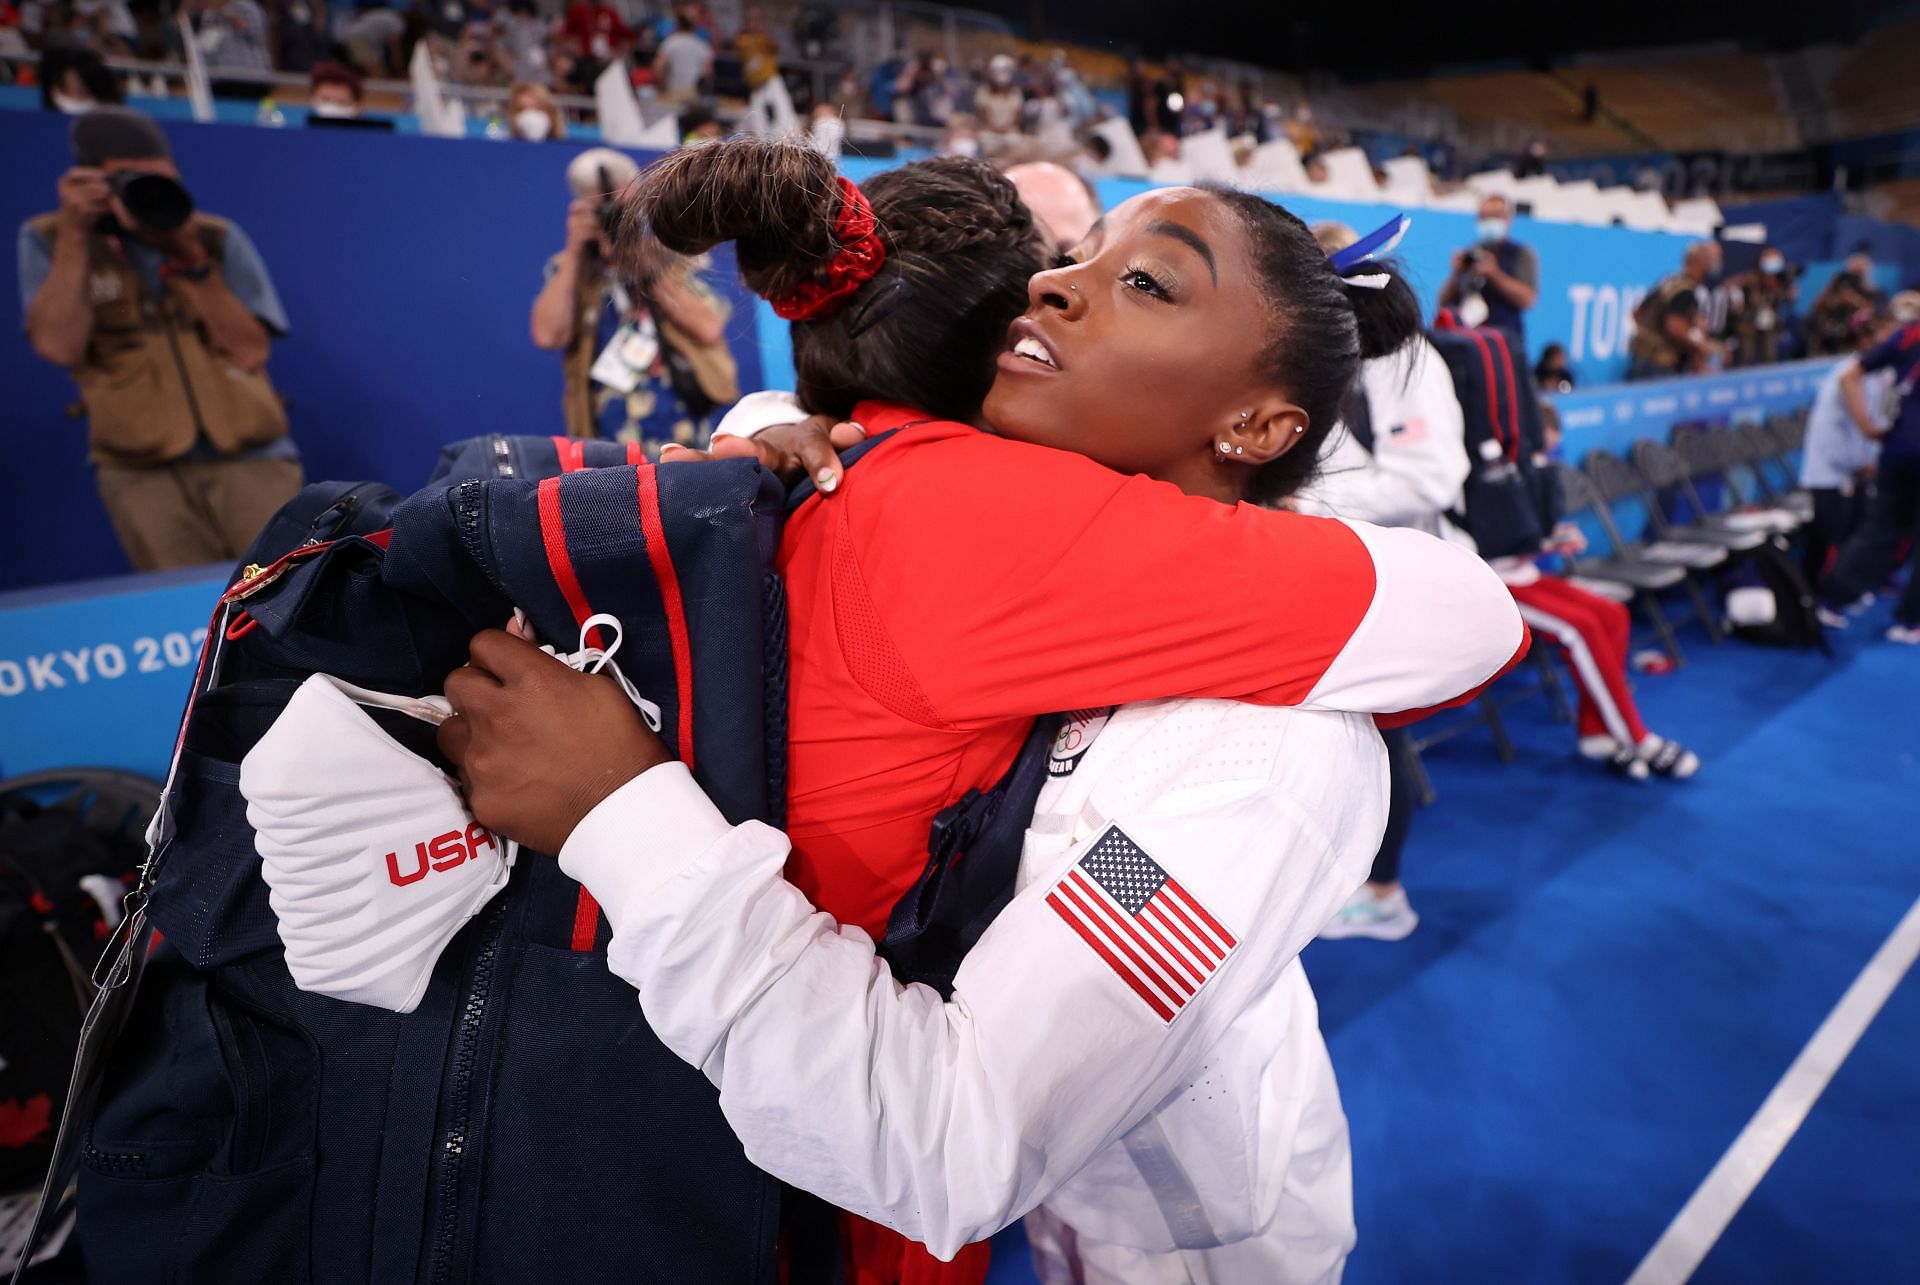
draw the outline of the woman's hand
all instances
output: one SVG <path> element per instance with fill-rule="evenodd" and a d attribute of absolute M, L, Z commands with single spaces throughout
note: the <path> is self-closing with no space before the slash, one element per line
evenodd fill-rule
<path fill-rule="evenodd" d="M 790 487 L 804 478 L 811 478 L 822 493 L 835 491 L 844 472 L 837 451 L 853 447 L 866 439 L 866 430 L 857 423 L 839 421 L 833 416 L 815 415 L 794 424 L 771 427 L 750 438 L 725 435 L 715 437 L 708 452 L 672 445 L 663 448 L 660 457 L 663 463 L 722 458 L 755 458 Z"/>
<path fill-rule="evenodd" d="M 480 824 L 535 850 L 555 855 L 585 815 L 620 786 L 673 757 L 611 677 L 578 673 L 524 639 L 493 629 L 473 638 L 470 664 L 449 676 L 445 693 L 456 714 L 439 727 L 439 749 L 457 768 L 469 807 Z"/>

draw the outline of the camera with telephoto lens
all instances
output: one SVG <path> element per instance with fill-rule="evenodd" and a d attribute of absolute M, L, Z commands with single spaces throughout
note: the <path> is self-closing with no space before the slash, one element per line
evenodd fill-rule
<path fill-rule="evenodd" d="M 601 197 L 596 210 L 604 237 L 609 245 L 616 244 L 620 233 L 622 212 L 617 188 L 606 166 L 601 166 L 598 171 Z"/>
<path fill-rule="evenodd" d="M 109 187 L 141 230 L 164 233 L 173 232 L 185 226 L 196 209 L 189 191 L 177 180 L 165 175 L 123 170 L 108 177 Z"/>

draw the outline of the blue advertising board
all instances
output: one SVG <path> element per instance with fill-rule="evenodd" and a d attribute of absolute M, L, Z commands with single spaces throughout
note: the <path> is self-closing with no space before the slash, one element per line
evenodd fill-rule
<path fill-rule="evenodd" d="M 54 767 L 115 767 L 162 778 L 211 613 L 231 569 L 219 566 L 101 580 L 52 590 L 30 590 L 0 595 L 0 779 Z"/>

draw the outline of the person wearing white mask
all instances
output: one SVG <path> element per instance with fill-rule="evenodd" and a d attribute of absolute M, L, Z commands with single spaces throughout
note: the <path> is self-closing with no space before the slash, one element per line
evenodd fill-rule
<path fill-rule="evenodd" d="M 1734 341 L 1733 364 L 1740 366 L 1771 364 L 1780 361 L 1789 316 L 1798 297 L 1797 272 L 1790 271 L 1784 255 L 1776 246 L 1768 245 L 1763 249 L 1756 266 L 1729 283 L 1737 289 L 1738 308 L 1731 320 Z"/>
<path fill-rule="evenodd" d="M 1507 197 L 1495 194 L 1482 200 L 1477 225 L 1478 243 L 1455 252 L 1451 274 L 1440 290 L 1439 301 L 1442 307 L 1452 308 L 1464 325 L 1499 327 L 1525 343 L 1525 314 L 1538 300 L 1539 264 L 1533 249 L 1511 239 L 1513 210 Z"/>
<path fill-rule="evenodd" d="M 121 88 L 98 53 L 91 50 L 57 45 L 41 54 L 37 70 L 43 108 L 69 115 L 79 115 L 100 106 L 120 104 L 124 98 Z"/>
<path fill-rule="evenodd" d="M 315 66 L 310 75 L 309 109 L 312 115 L 327 120 L 360 118 L 365 88 L 362 79 L 348 67 L 335 62 L 323 62 Z"/>
<path fill-rule="evenodd" d="M 513 138 L 535 142 L 563 138 L 565 134 L 564 122 L 552 93 L 542 85 L 525 81 L 510 89 L 507 107 L 507 120 Z"/>

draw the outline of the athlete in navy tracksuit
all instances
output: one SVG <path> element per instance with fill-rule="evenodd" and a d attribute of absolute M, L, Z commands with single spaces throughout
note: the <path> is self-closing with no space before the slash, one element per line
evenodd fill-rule
<path fill-rule="evenodd" d="M 1846 607 L 1882 583 L 1894 569 L 1903 540 L 1913 540 L 1913 551 L 1920 551 L 1920 475 L 1920 401 L 1912 393 L 1920 375 L 1920 322 L 1907 326 L 1861 355 L 1856 366 L 1843 376 L 1843 384 L 1860 384 L 1868 373 L 1893 369 L 1900 401 L 1889 428 L 1883 430 L 1869 418 L 1855 420 L 1862 433 L 1881 441 L 1877 491 L 1863 523 L 1846 545 L 1822 590 L 1829 607 Z M 1896 604 L 1889 640 L 1920 645 L 1920 574 L 1910 573 L 1906 587 Z M 1847 398 L 1850 414 L 1859 398 Z"/>

